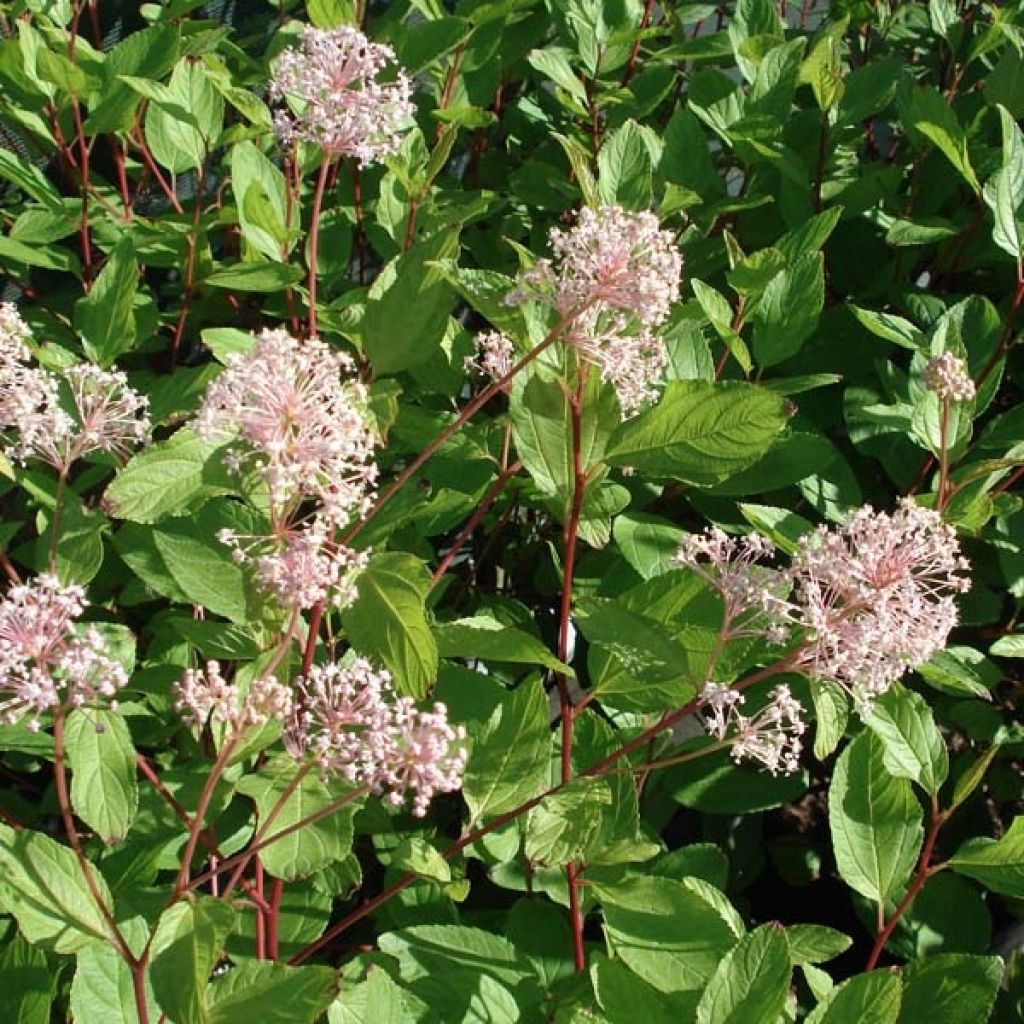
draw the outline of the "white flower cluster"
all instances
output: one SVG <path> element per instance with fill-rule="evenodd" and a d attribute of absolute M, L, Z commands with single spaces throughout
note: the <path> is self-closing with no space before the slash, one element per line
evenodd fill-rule
<path fill-rule="evenodd" d="M 976 388 L 964 360 L 947 352 L 932 357 L 923 370 L 922 379 L 926 388 L 943 400 L 954 402 L 962 402 L 972 400 L 976 394 Z"/>

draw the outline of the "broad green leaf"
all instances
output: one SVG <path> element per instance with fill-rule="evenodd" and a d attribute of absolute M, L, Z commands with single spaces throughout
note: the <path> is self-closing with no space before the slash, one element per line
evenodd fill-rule
<path fill-rule="evenodd" d="M 675 567 L 674 559 L 685 532 L 667 520 L 637 512 L 628 511 L 614 519 L 613 536 L 623 556 L 644 579 L 650 579 Z"/>
<path fill-rule="evenodd" d="M 723 957 L 736 943 L 737 936 L 731 924 L 718 908 L 694 888 L 674 879 L 634 876 L 614 885 L 593 884 L 594 895 L 602 905 L 606 937 L 615 953 L 637 974 L 660 991 L 673 992 L 703 989 L 714 974 Z"/>
<path fill-rule="evenodd" d="M 489 615 L 477 615 L 472 617 L 438 624 L 434 630 L 440 657 L 502 661 L 540 665 L 571 676 L 572 669 L 560 662 L 540 639 L 523 630 L 508 626 Z"/>
<path fill-rule="evenodd" d="M 850 702 L 844 690 L 832 681 L 810 680 L 810 691 L 815 711 L 815 728 L 813 749 L 815 757 L 822 760 L 831 755 L 837 748 L 846 730 L 850 709 Z"/>
<path fill-rule="evenodd" d="M 966 840 L 950 859 L 949 864 L 957 872 L 975 879 L 991 890 L 1019 899 L 1024 899 L 1024 817 L 1018 815 L 1002 838 L 995 840 L 988 838 L 974 838 Z"/>
<path fill-rule="evenodd" d="M 784 930 L 779 925 L 765 925 L 742 937 L 736 945 L 722 960 L 708 984 L 697 1007 L 696 1024 L 744 1024 L 751 1021 L 775 1021 L 783 1010 L 790 984 L 791 966 L 789 949 Z"/>
<path fill-rule="evenodd" d="M 862 716 L 865 723 L 883 743 L 885 767 L 891 775 L 913 779 L 931 796 L 935 796 L 948 775 L 949 763 L 945 744 L 935 722 L 930 708 L 921 696 L 897 684 L 891 690 L 875 701 L 870 711 Z"/>
<path fill-rule="evenodd" d="M 241 262 L 221 267 L 204 279 L 204 284 L 218 288 L 247 292 L 277 292 L 297 283 L 303 276 L 300 267 L 286 264 L 261 262 Z"/>
<path fill-rule="evenodd" d="M 706 486 L 719 482 L 752 464 L 765 454 L 784 426 L 787 418 L 785 399 L 755 385 L 735 382 L 671 381 L 658 405 L 621 426 L 610 439 L 606 458 L 613 464 L 631 466 L 637 471 Z"/>
<path fill-rule="evenodd" d="M 166 98 L 161 101 L 150 100 L 145 117 L 145 136 L 155 159 L 175 174 L 200 167 L 210 155 L 220 134 L 224 115 L 224 100 L 213 85 L 203 64 L 186 58 L 175 66 L 166 90 Z"/>
<path fill-rule="evenodd" d="M 585 86 L 575 73 L 569 63 L 566 51 L 560 48 L 553 47 L 545 49 L 535 49 L 528 54 L 527 61 L 534 68 L 542 73 L 583 105 L 587 104 L 587 96 Z"/>
<path fill-rule="evenodd" d="M 837 760 L 829 795 L 829 820 L 838 871 L 848 885 L 872 901 L 884 903 L 903 891 L 914 868 L 923 839 L 922 811 L 908 781 L 891 775 L 885 765 L 885 752 L 881 741 L 870 732 L 863 732 L 855 738 Z"/>
<path fill-rule="evenodd" d="M 356 805 L 350 804 L 273 842 L 261 850 L 260 857 L 265 870 L 274 877 L 290 881 L 306 878 L 330 864 L 344 858 L 350 852 L 353 838 L 352 816 Z M 307 774 L 279 808 L 265 834 L 268 838 L 325 809 L 345 796 L 345 788 L 329 787 L 313 774 Z M 244 776 L 237 785 L 238 792 L 253 798 L 257 806 L 258 820 L 262 826 L 301 768 L 294 760 L 282 757 L 272 760 L 256 774 Z"/>
<path fill-rule="evenodd" d="M 474 741 L 463 782 L 463 794 L 474 822 L 497 815 L 516 807 L 542 790 L 547 782 L 552 741 L 548 718 L 548 701 L 538 678 L 530 677 L 504 696 Z"/>
<path fill-rule="evenodd" d="M 602 818 L 613 801 L 608 782 L 598 778 L 580 778 L 574 780 L 564 789 L 548 797 L 529 812 L 526 823 L 525 854 L 530 861 L 545 865 L 563 865 L 572 861 L 589 859 L 587 855 L 601 830 Z"/>
<path fill-rule="evenodd" d="M 830 961 L 844 952 L 852 946 L 852 941 L 846 934 L 825 926 L 808 924 L 798 924 L 786 927 L 786 938 L 789 945 L 790 958 L 794 965 L 801 964 L 815 964 Z"/>
<path fill-rule="evenodd" d="M 590 957 L 590 975 L 596 996 L 610 1024 L 633 1024 L 641 1019 L 645 1024 L 678 1024 L 682 1020 L 693 1019 L 695 998 L 693 993 L 667 993 L 660 991 L 645 981 L 620 961 L 598 954 Z"/>
<path fill-rule="evenodd" d="M 783 362 L 795 355 L 817 326 L 824 304 L 824 257 L 819 251 L 802 256 L 779 273 L 767 285 L 757 307 L 753 340 L 753 354 L 760 365 L 768 366 Z"/>
<path fill-rule="evenodd" d="M 807 1017 L 807 1024 L 897 1024 L 902 998 L 902 985 L 898 975 L 888 970 L 879 970 L 853 977 L 832 989 L 825 998 Z"/>
<path fill-rule="evenodd" d="M 38 167 L 19 156 L 10 148 L 0 148 L 0 177 L 16 185 L 32 198 L 55 212 L 62 212 L 63 202 L 59 193 Z"/>
<path fill-rule="evenodd" d="M 134 347 L 137 332 L 134 305 L 139 282 L 139 270 L 131 237 L 125 234 L 115 247 L 88 294 L 76 302 L 74 312 L 74 325 L 82 336 L 87 356 L 106 369 L 121 355 Z"/>
<path fill-rule="evenodd" d="M 371 967 L 366 980 L 357 984 L 346 983 L 328 1011 L 328 1024 L 414 1024 L 416 1019 L 406 1006 L 402 990 L 390 977 L 383 967 Z"/>
<path fill-rule="evenodd" d="M 44 951 L 32 945 L 22 935 L 15 935 L 0 952 L 0 977 L 4 978 L 0 990 L 0 1019 L 11 1024 L 49 1024 L 57 976 Z M 87 950 L 110 948 L 98 943 L 93 943 Z"/>
<path fill-rule="evenodd" d="M 598 190 L 602 203 L 606 205 L 619 205 L 632 210 L 645 210 L 649 208 L 652 194 L 653 164 L 644 129 L 633 120 L 628 120 L 605 138 L 598 154 Z"/>
<path fill-rule="evenodd" d="M 422 560 L 400 551 L 375 555 L 357 579 L 358 598 L 343 614 L 342 620 L 347 634 L 354 648 L 376 662 L 382 662 L 391 671 L 398 692 L 418 699 L 426 695 L 436 678 L 439 658 L 437 644 L 426 618 L 425 601 L 429 588 L 429 578 Z"/>
<path fill-rule="evenodd" d="M 246 241 L 270 260 L 280 261 L 290 247 L 287 238 L 289 227 L 287 220 L 288 208 L 284 175 L 251 141 L 245 140 L 234 145 L 231 150 L 231 181 L 240 226 Z M 255 208 L 258 201 L 262 214 Z"/>
<path fill-rule="evenodd" d="M 961 954 L 943 954 L 909 963 L 904 970 L 904 995 L 898 1024 L 977 1024 L 988 1019 L 1005 970 L 1003 962 L 999 957 Z"/>
<path fill-rule="evenodd" d="M 0 907 L 15 917 L 22 933 L 29 942 L 42 945 L 59 953 L 74 953 L 96 940 L 109 941 L 108 928 L 83 876 L 81 867 L 73 851 L 45 835 L 27 830 L 16 831 L 0 823 Z M 111 911 L 113 904 L 106 882 L 95 865 L 90 865 L 91 874 L 103 905 Z"/>
<path fill-rule="evenodd" d="M 179 901 L 163 912 L 157 925 L 151 948 L 149 975 L 155 997 L 160 1007 L 175 1024 L 211 1024 L 205 1005 L 205 992 L 211 972 L 220 958 L 224 942 L 234 923 L 236 913 L 228 903 L 208 897 L 200 897 L 192 901 Z"/>
<path fill-rule="evenodd" d="M 393 374 L 424 362 L 436 352 L 444 337 L 454 297 L 442 270 L 435 263 L 456 258 L 459 248 L 459 232 L 458 228 L 439 232 L 417 243 L 396 258 L 381 271 L 368 292 L 364 316 L 360 328 L 364 350 L 378 374 Z"/>
<path fill-rule="evenodd" d="M 862 308 L 851 302 L 847 306 L 859 322 L 874 335 L 910 350 L 928 352 L 928 339 L 920 330 L 907 320 L 894 314 Z"/>
<path fill-rule="evenodd" d="M 104 1021 L 134 1021 L 139 1019 L 132 975 L 128 966 L 114 947 L 105 943 L 92 943 L 78 952 L 70 992 L 70 1008 L 75 1024 L 100 1024 Z M 149 928 L 140 917 L 118 924 L 128 944 L 136 953 L 144 946 L 149 934 Z M 160 1010 L 155 1000 L 148 970 L 145 975 L 145 990 L 147 1007 L 151 1022 L 160 1018 Z"/>
<path fill-rule="evenodd" d="M 264 1024 L 311 1024 L 320 1019 L 337 994 L 340 983 L 336 971 L 326 966 L 289 967 L 283 964 L 251 961 L 237 966 L 210 983 L 207 993 L 207 1024 L 251 1024 L 255 1019 Z"/>
<path fill-rule="evenodd" d="M 72 774 L 71 799 L 75 812 L 109 846 L 125 839 L 138 809 L 138 792 L 135 751 L 127 724 L 119 712 L 105 709 L 74 710 L 68 716 L 66 730 L 67 755 Z"/>
<path fill-rule="evenodd" d="M 913 87 L 903 112 L 908 128 L 933 143 L 940 150 L 975 193 L 981 193 L 981 187 L 972 166 L 968 152 L 967 136 L 954 111 L 935 87 Z"/>
<path fill-rule="evenodd" d="M 1024 139 L 1015 119 L 1002 105 L 998 106 L 1002 130 L 1002 164 L 985 185 L 983 195 L 994 216 L 993 241 L 1016 260 L 1024 259 L 1024 234 L 1019 217 L 1024 200 Z"/>
<path fill-rule="evenodd" d="M 167 517 L 184 515 L 194 511 L 209 498 L 230 493 L 234 488 L 215 445 L 200 440 L 190 429 L 182 429 L 167 440 L 154 444 L 135 455 L 119 472 L 106 491 L 105 501 L 113 517 L 138 523 L 156 523 Z"/>
<path fill-rule="evenodd" d="M 993 643 L 989 649 L 989 654 L 997 657 L 1016 658 L 1024 658 L 1024 634 L 1003 635 Z"/>

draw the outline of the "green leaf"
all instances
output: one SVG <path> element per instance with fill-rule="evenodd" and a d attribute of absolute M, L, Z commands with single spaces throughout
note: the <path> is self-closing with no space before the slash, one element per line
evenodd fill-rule
<path fill-rule="evenodd" d="M 250 140 L 243 140 L 232 147 L 230 162 L 232 188 L 241 229 L 246 241 L 257 251 L 274 261 L 282 261 L 282 252 L 287 253 L 290 247 L 287 237 L 290 226 L 287 220 L 288 208 L 284 175 Z"/>
<path fill-rule="evenodd" d="M 1012 635 L 1005 635 L 996 640 L 990 647 L 988 653 L 993 656 L 1011 658 L 1024 658 L 1024 634 L 1014 634 Z"/>
<path fill-rule="evenodd" d="M 813 748 L 815 757 L 822 761 L 835 751 L 845 732 L 849 716 L 849 700 L 846 694 L 838 684 L 828 681 L 811 679 L 810 684 L 810 691 L 815 710 L 815 736 Z"/>
<path fill-rule="evenodd" d="M 0 823 L 0 907 L 15 917 L 22 933 L 29 942 L 42 945 L 59 953 L 74 953 L 96 940 L 109 941 L 107 925 L 83 877 L 81 867 L 73 851 L 45 835 L 27 830 L 16 831 Z M 112 909 L 112 900 L 105 881 L 95 866 L 89 866 L 99 896 L 107 910 Z"/>
<path fill-rule="evenodd" d="M 423 561 L 409 554 L 391 551 L 374 556 L 357 580 L 358 599 L 343 613 L 342 620 L 347 634 L 354 648 L 371 659 L 381 662 L 392 672 L 397 691 L 418 699 L 426 695 L 436 678 L 439 659 L 437 644 L 426 618 L 425 600 L 430 588 L 429 576 Z"/>
<path fill-rule="evenodd" d="M 303 275 L 300 267 L 286 264 L 261 262 L 243 262 L 220 268 L 205 278 L 204 283 L 209 286 L 236 291 L 253 292 L 273 292 L 282 291 L 300 280 Z"/>
<path fill-rule="evenodd" d="M 15 935 L 5 946 L 0 954 L 0 975 L 3 979 L 3 984 L 0 988 L 0 1019 L 11 1024 L 49 1024 L 57 974 L 52 968 L 45 953 L 25 940 L 21 935 Z M 102 944 L 96 943 L 86 949 L 107 949 Z"/>
<path fill-rule="evenodd" d="M 544 494 L 558 497 L 563 518 L 568 515 L 574 491 L 574 463 L 570 404 L 562 383 L 555 377 L 539 372 L 527 375 L 524 383 L 515 382 L 510 400 L 509 412 L 516 449 L 535 484 Z M 618 406 L 613 388 L 603 382 L 597 374 L 590 374 L 586 382 L 580 423 L 580 463 L 587 471 L 600 462 L 611 432 L 618 419 Z"/>
<path fill-rule="evenodd" d="M 210 498 L 231 493 L 234 488 L 214 445 L 200 440 L 190 429 L 182 429 L 167 440 L 154 444 L 135 455 L 119 472 L 106 491 L 105 502 L 111 515 L 122 520 L 151 524 L 172 516 L 186 515 Z"/>
<path fill-rule="evenodd" d="M 135 751 L 127 725 L 119 712 L 105 709 L 74 710 L 68 716 L 66 728 L 67 755 L 72 772 L 71 799 L 75 812 L 108 845 L 116 844 L 125 838 L 134 820 L 138 807 L 138 792 Z"/>
<path fill-rule="evenodd" d="M 1002 105 L 998 106 L 1002 130 L 1002 164 L 985 185 L 982 196 L 994 214 L 993 241 L 1016 260 L 1024 259 L 1024 231 L 1018 216 L 1024 201 L 1024 139 L 1014 117 Z"/>
<path fill-rule="evenodd" d="M 139 281 L 139 272 L 131 237 L 125 234 L 118 242 L 88 294 L 74 304 L 74 325 L 83 338 L 86 355 L 106 369 L 122 354 L 131 350 L 134 346 L 137 334 L 134 308 Z"/>
<path fill-rule="evenodd" d="M 603 908 L 606 938 L 617 955 L 639 976 L 663 993 L 703 989 L 714 974 L 723 957 L 735 944 L 738 937 L 730 922 L 699 890 L 674 879 L 634 876 L 614 885 L 593 884 L 593 891 Z"/>
<path fill-rule="evenodd" d="M 774 1021 L 779 1017 L 785 1004 L 790 982 L 791 968 L 789 949 L 784 930 L 779 925 L 765 925 L 742 937 L 736 945 L 722 960 L 705 989 L 697 1008 L 696 1024 L 746 1024 L 751 1021 Z"/>
<path fill-rule="evenodd" d="M 846 935 L 834 929 L 819 925 L 799 924 L 786 927 L 786 936 L 789 947 L 790 959 L 794 965 L 822 963 L 831 960 L 845 952 L 852 944 L 852 940 Z"/>
<path fill-rule="evenodd" d="M 161 1009 L 176 1024 L 211 1024 L 205 1005 L 205 992 L 211 972 L 218 961 L 225 941 L 234 924 L 235 912 L 226 902 L 201 896 L 192 900 L 176 902 L 161 914 L 152 942 L 149 975 L 155 997 Z"/>
<path fill-rule="evenodd" d="M 943 954 L 909 963 L 904 970 L 904 997 L 898 1024 L 974 1024 L 988 1019 L 1004 974 L 1004 963 L 999 957 L 961 954 Z"/>
<path fill-rule="evenodd" d="M 653 175 L 653 161 L 647 142 L 645 129 L 632 120 L 628 120 L 605 138 L 598 154 L 598 188 L 600 199 L 604 205 L 619 205 L 632 210 L 647 210 L 651 203 Z"/>
<path fill-rule="evenodd" d="M 544 865 L 563 865 L 572 861 L 585 860 L 601 830 L 603 817 L 612 803 L 612 795 L 607 782 L 598 778 L 578 778 L 569 783 L 567 787 L 550 796 L 529 812 L 526 825 L 525 855 L 532 862 Z"/>
<path fill-rule="evenodd" d="M 515 808 L 541 791 L 547 784 L 552 741 L 548 718 L 548 702 L 538 678 L 530 677 L 509 693 L 505 693 L 474 741 L 463 781 L 463 795 L 469 808 L 471 821 L 477 822 Z"/>
<path fill-rule="evenodd" d="M 824 304 L 824 257 L 819 251 L 802 256 L 779 273 L 769 282 L 757 306 L 753 344 L 754 357 L 764 367 L 783 362 L 796 354 L 804 342 L 816 329 Z"/>
<path fill-rule="evenodd" d="M 70 1009 L 74 1020 L 80 1024 L 107 1021 L 133 1021 L 139 1019 L 131 971 L 114 946 L 103 943 L 92 943 L 77 953 L 75 972 L 70 991 Z M 137 952 L 144 945 L 149 933 L 148 927 L 140 917 L 118 924 L 130 947 Z M 145 977 L 146 1002 L 151 1021 L 160 1018 L 160 1010 L 155 1000 L 148 970 Z"/>
<path fill-rule="evenodd" d="M 346 983 L 338 997 L 328 1011 L 328 1024 L 415 1024 L 416 1019 L 407 1008 L 402 990 L 390 977 L 383 967 L 370 967 L 366 981 L 356 984 Z"/>
<path fill-rule="evenodd" d="M 623 556 L 644 579 L 650 579 L 676 567 L 674 559 L 685 532 L 667 520 L 637 512 L 628 511 L 614 519 L 613 536 Z"/>
<path fill-rule="evenodd" d="M 949 861 L 950 866 L 959 873 L 977 880 L 990 890 L 1019 899 L 1024 899 L 1024 817 L 1017 816 L 1002 838 L 995 840 L 988 838 L 973 838 L 965 841 Z"/>
<path fill-rule="evenodd" d="M 646 1024 L 679 1024 L 680 1020 L 692 1019 L 694 1011 L 693 994 L 664 993 L 647 983 L 621 962 L 596 953 L 590 959 L 590 975 L 596 996 L 610 1024 L 633 1024 L 640 1019 Z"/>
<path fill-rule="evenodd" d="M 332 863 L 343 859 L 351 850 L 353 835 L 352 819 L 355 804 L 350 804 L 323 818 L 276 840 L 262 850 L 260 856 L 264 869 L 275 877 L 290 881 L 306 878 Z M 313 775 L 307 774 L 279 808 L 265 836 L 272 836 L 325 809 L 345 795 L 345 788 L 329 787 Z M 256 774 L 244 776 L 236 786 L 239 792 L 252 798 L 256 802 L 259 821 L 264 822 L 300 769 L 293 759 L 281 757 L 271 761 Z"/>
<path fill-rule="evenodd" d="M 904 115 L 908 129 L 934 143 L 975 193 L 981 194 L 981 188 L 970 161 L 966 135 L 952 108 L 935 87 L 913 87 L 905 106 Z"/>
<path fill-rule="evenodd" d="M 186 58 L 176 64 L 162 100 L 150 100 L 145 116 L 145 136 L 156 161 L 176 174 L 199 167 L 206 161 L 220 135 L 224 114 L 224 100 L 212 83 L 204 65 Z"/>
<path fill-rule="evenodd" d="M 738 382 L 672 381 L 659 404 L 619 427 L 610 440 L 606 457 L 613 465 L 628 465 L 639 471 L 705 486 L 719 482 L 752 464 L 764 455 L 784 426 L 787 418 L 785 399 L 757 386 Z"/>
<path fill-rule="evenodd" d="M 339 982 L 336 970 L 323 966 L 288 967 L 282 964 L 251 961 L 239 965 L 211 983 L 207 992 L 208 1024 L 249 1024 L 256 1019 L 262 1024 L 310 1024 L 319 1019 L 337 995 Z"/>
<path fill-rule="evenodd" d="M 900 346 L 915 351 L 927 352 L 929 345 L 927 337 L 909 321 L 896 315 L 862 308 L 851 302 L 846 305 L 859 322 L 873 334 Z"/>
<path fill-rule="evenodd" d="M 489 660 L 540 665 L 571 676 L 573 670 L 557 659 L 539 638 L 523 630 L 508 626 L 489 615 L 477 615 L 469 618 L 438 624 L 434 631 L 440 657 Z"/>
<path fill-rule="evenodd" d="M 824 999 L 807 1017 L 807 1024 L 897 1024 L 902 998 L 902 987 L 899 975 L 888 970 L 879 970 L 855 976 L 832 989 Z"/>
<path fill-rule="evenodd" d="M 883 742 L 885 767 L 891 775 L 915 780 L 929 795 L 936 796 L 948 774 L 949 764 L 946 748 L 927 703 L 919 695 L 896 684 L 892 689 L 875 701 L 870 711 L 862 715 L 863 721 Z"/>
<path fill-rule="evenodd" d="M 446 331 L 454 296 L 441 268 L 432 264 L 456 258 L 459 248 L 459 228 L 439 232 L 418 242 L 387 265 L 376 279 L 368 292 L 363 320 L 360 328 L 364 349 L 377 374 L 393 374 L 422 363 L 438 350 Z"/>
<path fill-rule="evenodd" d="M 868 731 L 855 737 L 837 761 L 829 794 L 829 822 L 838 871 L 849 886 L 872 901 L 883 903 L 903 891 L 914 868 L 923 839 L 922 812 L 908 781 L 891 775 L 885 765 L 885 751 L 881 741 Z"/>
<path fill-rule="evenodd" d="M 60 194 L 38 167 L 19 156 L 10 148 L 0 148 L 0 176 L 16 185 L 29 196 L 56 213 L 62 213 L 64 206 Z"/>
<path fill-rule="evenodd" d="M 528 63 L 585 106 L 587 102 L 587 96 L 584 84 L 576 75 L 569 63 L 566 51 L 560 48 L 553 47 L 542 50 L 534 49 L 527 56 Z"/>

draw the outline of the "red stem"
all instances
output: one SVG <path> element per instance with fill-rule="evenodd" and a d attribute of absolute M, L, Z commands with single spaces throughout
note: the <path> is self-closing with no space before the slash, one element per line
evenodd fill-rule
<path fill-rule="evenodd" d="M 635 71 L 640 45 L 640 36 L 650 23 L 653 11 L 654 0 L 646 0 L 645 7 L 639 27 L 637 37 L 634 41 L 620 85 L 625 88 L 628 84 Z"/>
<path fill-rule="evenodd" d="M 284 889 L 284 881 L 276 878 L 272 880 L 270 900 L 270 910 L 267 923 L 267 957 L 274 961 L 279 960 L 279 943 L 278 934 L 280 906 Z"/>
<path fill-rule="evenodd" d="M 187 239 L 187 255 L 183 286 L 183 298 L 172 341 L 171 358 L 171 369 L 176 365 L 185 326 L 189 313 L 194 284 L 196 253 L 198 246 L 202 209 L 202 199 L 205 188 L 205 167 L 201 167 L 197 177 L 197 192 L 195 200 L 191 230 Z"/>
<path fill-rule="evenodd" d="M 321 163 L 314 194 L 312 210 L 312 218 L 309 233 L 308 318 L 308 337 L 315 337 L 317 333 L 317 291 L 319 224 L 330 165 L 330 157 L 325 153 Z"/>
<path fill-rule="evenodd" d="M 937 798 L 932 797 L 932 821 L 921 852 L 916 873 L 909 886 L 906 893 L 889 920 L 878 932 L 873 948 L 865 966 L 865 972 L 870 972 L 875 968 L 883 950 L 899 922 L 929 878 L 937 869 L 932 869 L 930 863 L 933 856 L 939 832 L 948 817 L 948 812 L 939 811 Z"/>

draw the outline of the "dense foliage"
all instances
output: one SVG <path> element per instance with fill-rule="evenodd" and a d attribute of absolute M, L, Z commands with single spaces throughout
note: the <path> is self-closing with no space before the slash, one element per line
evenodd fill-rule
<path fill-rule="evenodd" d="M 939 1024 L 1024 1021 L 1024 959 L 1013 952 L 1024 898 L 1019 607 L 1024 595 L 1024 420 L 1018 322 L 1024 291 L 1024 17 L 1020 5 L 955 0 L 666 3 L 651 0 L 245 1 L 10 0 L 0 5 L 0 505 L 0 1020 L 196 1024 L 433 1022 Z"/>

